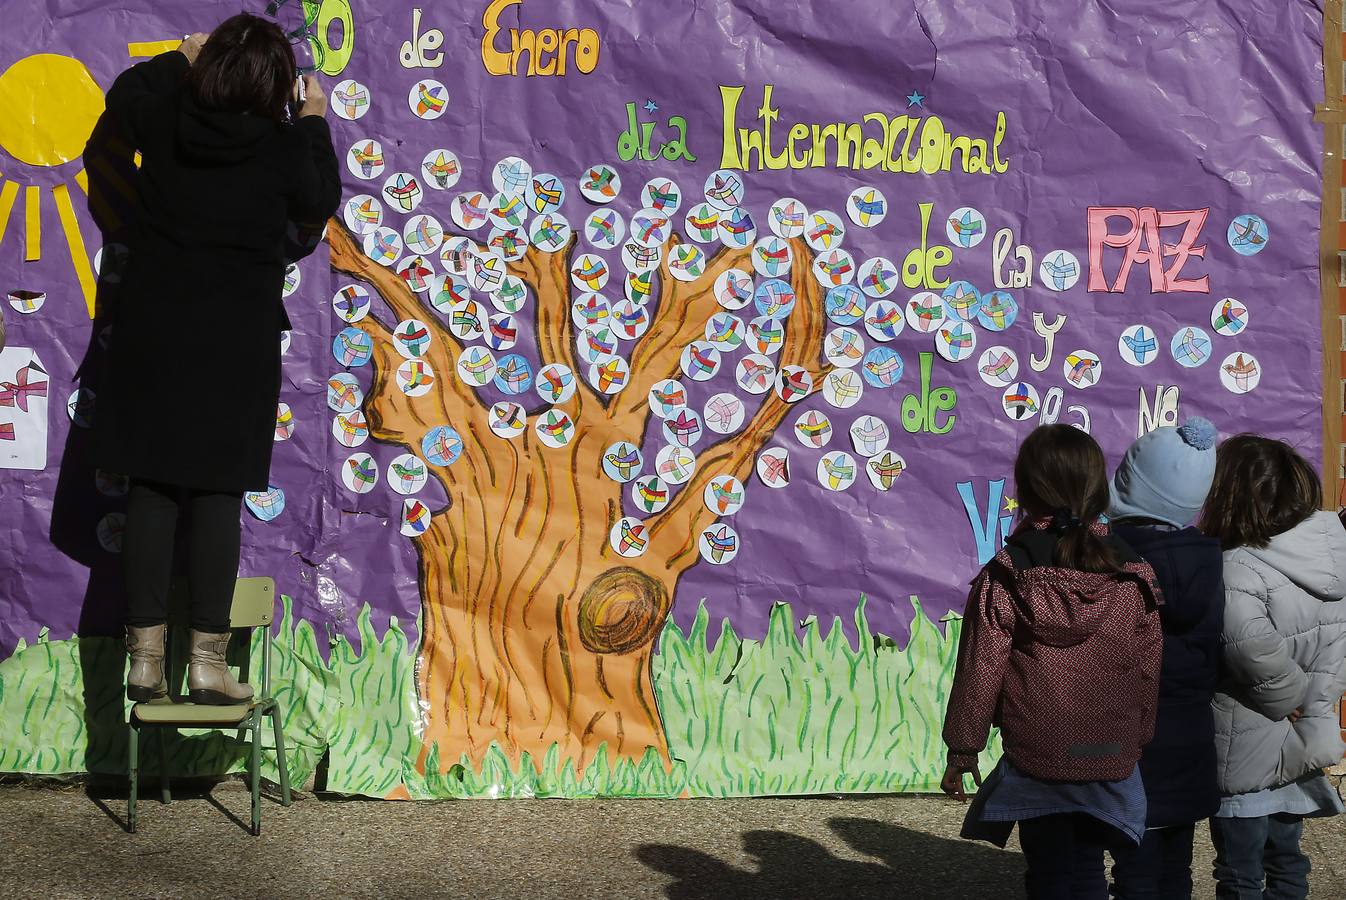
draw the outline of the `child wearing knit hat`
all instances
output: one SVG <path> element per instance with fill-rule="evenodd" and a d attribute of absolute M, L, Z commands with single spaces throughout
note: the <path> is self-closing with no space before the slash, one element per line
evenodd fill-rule
<path fill-rule="evenodd" d="M 1140 846 L 1115 850 L 1113 873 L 1116 897 L 1172 895 L 1190 897 L 1192 848 L 1195 824 L 1220 809 L 1212 699 L 1215 691 L 1224 609 L 1221 542 L 1191 527 L 1205 501 L 1214 476 L 1218 431 L 1207 419 L 1193 417 L 1179 427 L 1162 427 L 1140 438 L 1129 448 L 1112 479 L 1110 516 L 1115 533 L 1153 567 L 1166 600 L 1160 611 L 1164 643 L 1158 707 L 1153 740 L 1145 748 L 1139 765 L 1147 799 L 1147 830 Z"/>

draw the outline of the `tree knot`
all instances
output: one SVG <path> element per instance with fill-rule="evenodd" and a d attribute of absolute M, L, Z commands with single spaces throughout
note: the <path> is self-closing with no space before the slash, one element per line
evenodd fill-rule
<path fill-rule="evenodd" d="M 664 585 L 648 575 L 633 568 L 624 566 L 610 569 L 596 578 L 586 590 L 579 604 L 579 632 L 582 644 L 591 652 L 621 654 L 649 645 L 654 640 L 670 609 L 671 598 Z"/>

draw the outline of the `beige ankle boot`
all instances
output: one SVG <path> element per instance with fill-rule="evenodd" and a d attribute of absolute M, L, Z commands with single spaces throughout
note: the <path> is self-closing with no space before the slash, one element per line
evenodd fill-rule
<path fill-rule="evenodd" d="M 246 702 L 253 698 L 252 686 L 238 683 L 227 666 L 226 653 L 231 633 L 206 633 L 193 629 L 190 633 L 190 658 L 188 672 L 189 695 L 192 702 L 200 704 L 223 705 Z"/>
<path fill-rule="evenodd" d="M 144 702 L 168 694 L 163 669 L 164 649 L 166 625 L 140 627 L 126 626 L 126 645 L 131 661 L 127 682 L 127 698 L 134 702 Z"/>

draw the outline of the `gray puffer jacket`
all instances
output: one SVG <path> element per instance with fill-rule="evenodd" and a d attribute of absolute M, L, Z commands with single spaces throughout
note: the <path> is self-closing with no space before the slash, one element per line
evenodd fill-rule
<path fill-rule="evenodd" d="M 1346 532 L 1335 514 L 1321 511 L 1290 530 L 1274 537 L 1267 548 L 1244 547 L 1224 552 L 1225 607 L 1222 684 L 1213 701 L 1220 788 L 1228 796 L 1285 784 L 1311 771 L 1340 761 L 1346 751 L 1334 706 L 1346 687 L 1346 558 Z M 1302 717 L 1292 725 L 1286 716 L 1302 708 Z"/>

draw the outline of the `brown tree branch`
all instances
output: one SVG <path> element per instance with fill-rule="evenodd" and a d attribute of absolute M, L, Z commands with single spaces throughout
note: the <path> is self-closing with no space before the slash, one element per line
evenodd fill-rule
<path fill-rule="evenodd" d="M 671 571 L 681 571 L 696 560 L 700 532 L 718 517 L 703 502 L 705 486 L 714 478 L 730 474 L 746 485 L 753 471 L 756 456 L 793 407 L 772 393 L 765 399 L 751 423 L 741 432 L 727 436 L 701 453 L 697 460 L 696 473 L 660 514 L 644 519 L 652 540 L 667 554 L 666 565 Z"/>
<path fill-rule="evenodd" d="M 522 279 L 533 288 L 537 304 L 537 337 L 543 365 L 554 363 L 562 363 L 574 369 L 577 364 L 572 352 L 574 332 L 570 312 L 570 269 L 572 252 L 577 240 L 573 232 L 565 247 L 553 252 L 545 252 L 530 245 L 522 259 L 508 264 L 508 272 Z"/>
<path fill-rule="evenodd" d="M 590 385 L 575 352 L 575 331 L 571 314 L 571 298 L 570 267 L 577 236 L 573 231 L 565 247 L 553 252 L 544 252 L 530 245 L 523 258 L 508 265 L 510 273 L 521 278 L 532 287 L 536 301 L 535 330 L 542 365 L 561 363 L 571 369 L 579 383 L 574 398 L 572 413 L 577 424 L 582 413 L 582 394 L 586 392 L 603 402 L 606 398 Z"/>
<path fill-rule="evenodd" d="M 363 407 L 366 415 L 370 436 L 376 440 L 405 447 L 409 450 L 418 450 L 419 435 L 412 434 L 409 427 L 420 419 L 412 407 L 413 398 L 409 397 L 398 388 L 395 382 L 395 373 L 403 358 L 394 349 L 391 329 L 374 315 L 368 315 L 353 326 L 369 335 L 373 346 L 373 380 Z"/>
<path fill-rule="evenodd" d="M 331 267 L 336 271 L 361 280 L 373 287 L 399 321 L 414 318 L 425 322 L 433 338 L 424 358 L 430 365 L 436 377 L 436 388 L 425 397 L 433 395 L 439 398 L 446 420 L 457 427 L 474 420 L 486 425 L 486 408 L 474 390 L 457 377 L 456 364 L 463 347 L 454 336 L 394 271 L 369 259 L 341 221 L 333 217 L 328 226 L 327 238 L 331 251 Z M 390 383 L 394 378 L 390 371 L 386 377 Z M 396 370 L 400 360 L 391 367 Z"/>
<path fill-rule="evenodd" d="M 698 457 L 696 473 L 662 512 L 645 520 L 652 538 L 667 555 L 667 567 L 677 572 L 689 565 L 688 557 L 697 554 L 697 541 L 701 531 L 718 517 L 703 504 L 702 495 L 710 480 L 723 475 L 732 475 L 746 484 L 752 472 L 757 454 L 771 437 L 795 404 L 785 402 L 774 392 L 767 395 L 745 428 L 724 438 L 702 451 Z M 814 378 L 811 395 L 821 389 L 823 380 L 832 367 L 822 363 L 822 343 L 825 317 L 822 288 L 810 270 L 812 258 L 804 241 L 793 239 L 791 243 L 794 256 L 791 268 L 791 282 L 796 294 L 796 307 L 786 323 L 785 343 L 781 351 L 779 366 L 802 366 Z"/>
<path fill-rule="evenodd" d="M 416 398 L 406 395 L 396 384 L 396 370 L 404 360 L 393 345 L 392 329 L 371 314 L 353 326 L 370 335 L 373 343 L 373 380 L 364 405 L 370 436 L 380 442 L 396 445 L 423 458 L 421 440 L 430 428 L 447 423 L 454 426 L 463 442 L 463 457 L 470 461 L 465 465 L 439 465 L 426 459 L 427 470 L 441 480 L 452 503 L 462 503 L 464 483 L 474 478 L 479 461 L 486 461 L 489 467 L 490 453 L 486 442 L 495 438 L 483 438 L 483 432 L 489 433 L 488 426 L 471 421 L 464 425 L 451 420 L 445 406 L 445 395 L 436 389 Z M 436 370 L 436 379 L 442 377 Z"/>
<path fill-rule="evenodd" d="M 672 277 L 668 264 L 671 251 L 681 241 L 675 233 L 666 243 L 664 256 L 659 269 L 659 295 L 652 325 L 630 355 L 630 375 L 627 388 L 618 395 L 609 407 L 609 416 L 624 434 L 644 435 L 650 413 L 648 393 L 656 383 L 677 376 L 682 352 L 686 344 L 703 338 L 706 325 L 712 315 L 720 308 L 713 291 L 715 281 L 726 269 L 737 268 L 751 273 L 750 248 L 733 249 L 723 248 L 707 261 L 704 273 L 692 282 L 682 282 Z"/>

